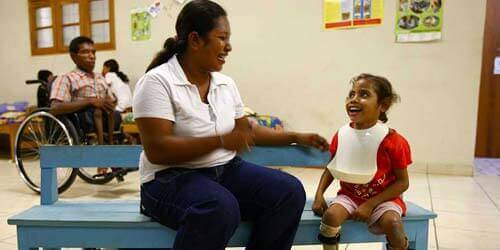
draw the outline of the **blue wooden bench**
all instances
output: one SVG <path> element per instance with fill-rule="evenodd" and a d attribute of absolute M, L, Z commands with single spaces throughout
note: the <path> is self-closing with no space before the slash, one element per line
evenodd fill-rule
<path fill-rule="evenodd" d="M 58 249 L 62 247 L 143 248 L 166 248 L 172 246 L 176 232 L 157 223 L 139 213 L 139 204 L 137 200 L 127 201 L 123 200 L 76 202 L 58 202 L 56 179 L 56 167 L 87 167 L 108 166 L 130 168 L 137 168 L 141 146 L 42 146 L 41 151 L 42 182 L 41 187 L 41 205 L 35 206 L 8 219 L 8 224 L 17 226 L 18 249 L 23 250 L 43 248 L 48 249 Z M 330 154 L 295 146 L 286 147 L 254 147 L 251 152 L 241 155 L 245 159 L 265 166 L 325 166 Z M 437 217 L 434 213 L 408 202 L 408 212 L 403 221 L 412 249 L 422 250 L 427 248 L 429 219 Z M 315 216 L 311 210 L 311 201 L 309 200 L 304 209 L 294 245 L 308 245 L 321 244 L 317 239 L 320 217 Z M 342 243 L 377 242 L 384 242 L 386 237 L 373 235 L 367 231 L 365 224 L 348 220 L 343 226 Z M 230 241 L 229 246 L 245 246 L 249 237 L 251 228 L 251 224 L 243 221 Z"/>

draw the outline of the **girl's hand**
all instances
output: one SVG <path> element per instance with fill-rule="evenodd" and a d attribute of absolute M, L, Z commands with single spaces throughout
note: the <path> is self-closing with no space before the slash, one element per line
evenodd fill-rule
<path fill-rule="evenodd" d="M 297 133 L 297 142 L 299 145 L 308 146 L 320 149 L 321 151 L 325 151 L 329 149 L 329 145 L 326 139 L 317 134 L 309 133 Z"/>
<path fill-rule="evenodd" d="M 352 219 L 355 220 L 359 221 L 368 222 L 369 219 L 375 207 L 369 202 L 364 202 L 363 204 L 358 207 L 358 209 L 356 209 L 352 215 Z"/>
<path fill-rule="evenodd" d="M 312 209 L 314 213 L 315 214 L 321 217 L 328 207 L 323 195 L 317 195 L 312 205 Z"/>

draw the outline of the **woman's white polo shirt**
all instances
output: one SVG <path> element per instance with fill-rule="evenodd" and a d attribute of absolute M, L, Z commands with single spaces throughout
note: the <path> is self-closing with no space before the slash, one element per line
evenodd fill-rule
<path fill-rule="evenodd" d="M 208 95 L 208 104 L 202 103 L 197 87 L 189 82 L 177 59 L 174 55 L 169 61 L 147 72 L 138 82 L 134 90 L 133 111 L 135 118 L 160 118 L 174 122 L 173 134 L 177 136 L 194 137 L 204 137 L 227 134 L 235 127 L 235 120 L 244 116 L 243 110 L 244 106 L 234 81 L 229 77 L 217 72 L 212 73 Z M 208 154 L 180 165 L 157 165 L 149 162 L 144 152 L 141 153 L 139 167 L 140 167 L 141 183 L 145 183 L 154 179 L 155 172 L 171 167 L 196 168 L 205 168 L 220 165 L 226 163 L 236 156 L 236 152 L 219 148 Z"/>

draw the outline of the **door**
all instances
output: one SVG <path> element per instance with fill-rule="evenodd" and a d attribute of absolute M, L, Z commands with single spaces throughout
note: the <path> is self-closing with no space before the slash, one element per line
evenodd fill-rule
<path fill-rule="evenodd" d="M 500 65 L 500 1 L 496 0 L 487 0 L 485 29 L 484 30 L 484 37 L 482 67 L 479 99 L 478 118 L 475 153 L 476 157 L 489 157 L 500 158 L 500 73 L 494 74 L 495 58 L 498 58 Z"/>

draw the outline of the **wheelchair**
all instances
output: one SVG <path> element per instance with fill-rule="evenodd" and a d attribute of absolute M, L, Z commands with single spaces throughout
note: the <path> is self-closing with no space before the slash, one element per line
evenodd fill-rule
<path fill-rule="evenodd" d="M 85 133 L 81 128 L 78 116 L 75 114 L 56 116 L 50 113 L 49 108 L 45 107 L 41 107 L 30 113 L 21 124 L 17 133 L 14 146 L 15 152 L 14 158 L 17 169 L 22 179 L 29 188 L 37 193 L 40 193 L 41 176 L 40 159 L 40 149 L 41 145 L 88 145 L 98 144 L 94 135 Z M 96 168 L 57 168 L 58 192 L 61 193 L 67 190 L 74 182 L 77 176 L 78 176 L 86 182 L 93 184 L 105 184 L 111 181 L 115 178 L 119 181 L 123 181 L 123 177 L 128 171 L 124 169 L 112 169 L 111 173 L 97 175 Z M 120 132 L 115 132 L 113 136 L 115 144 L 123 144 L 126 137 Z M 26 84 L 39 83 L 41 81 L 30 80 Z"/>

